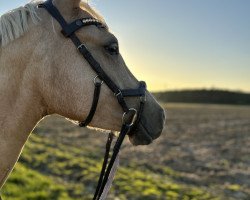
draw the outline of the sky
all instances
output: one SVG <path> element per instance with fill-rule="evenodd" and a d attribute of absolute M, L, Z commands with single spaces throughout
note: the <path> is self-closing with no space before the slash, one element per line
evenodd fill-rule
<path fill-rule="evenodd" d="M 235 90 L 250 92 L 250 0 L 244 0 L 147 0 L 93 0 L 89 3 L 100 11 L 106 20 L 110 28 L 115 34 L 119 40 L 121 52 L 128 66 L 138 79 L 147 81 L 150 91 L 156 91 L 183 89 L 207 88 L 208 89 L 215 88 Z M 29 2 L 26 0 L 13 0 L 0 3 L 0 14 L 10 9 Z"/>

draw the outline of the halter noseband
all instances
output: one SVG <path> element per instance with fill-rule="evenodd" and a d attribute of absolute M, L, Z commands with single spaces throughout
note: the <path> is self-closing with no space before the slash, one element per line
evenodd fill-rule
<path fill-rule="evenodd" d="M 105 83 L 110 89 L 114 94 L 122 108 L 124 112 L 122 119 L 123 123 L 120 133 L 113 150 L 113 154 L 108 165 L 108 157 L 111 146 L 113 135 L 109 133 L 109 137 L 106 146 L 106 152 L 101 173 L 99 179 L 98 184 L 93 200 L 101 199 L 100 198 L 103 192 L 105 186 L 107 182 L 112 168 L 118 154 L 121 146 L 126 135 L 131 133 L 137 128 L 140 121 L 146 99 L 145 93 L 146 91 L 146 82 L 139 82 L 139 87 L 136 89 L 121 89 L 112 81 L 92 55 L 88 49 L 85 44 L 82 43 L 75 33 L 78 30 L 86 26 L 93 25 L 99 26 L 103 24 L 96 19 L 92 18 L 85 18 L 76 20 L 71 23 L 67 23 L 57 8 L 53 5 L 52 0 L 48 0 L 43 3 L 39 5 L 39 8 L 45 8 L 52 17 L 57 20 L 60 25 L 62 29 L 62 33 L 66 38 L 70 38 L 80 53 L 85 59 L 96 73 L 97 75 L 94 79 L 94 83 L 95 87 L 92 105 L 89 113 L 86 119 L 78 124 L 79 126 L 84 127 L 88 125 L 92 120 L 94 116 L 98 103 L 100 95 L 101 89 L 102 84 Z M 129 108 L 125 100 L 125 97 L 140 97 L 139 111 L 134 108 Z"/>

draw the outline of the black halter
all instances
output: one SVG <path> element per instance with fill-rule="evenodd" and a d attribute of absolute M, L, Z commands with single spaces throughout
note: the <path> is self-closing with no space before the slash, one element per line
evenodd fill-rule
<path fill-rule="evenodd" d="M 97 19 L 91 18 L 77 19 L 71 23 L 67 23 L 57 8 L 53 5 L 52 0 L 48 0 L 38 6 L 41 8 L 45 8 L 52 17 L 58 21 L 62 28 L 62 33 L 66 38 L 70 38 L 80 53 L 86 60 L 97 75 L 94 79 L 95 90 L 94 93 L 93 102 L 89 114 L 85 120 L 79 123 L 80 126 L 83 127 L 87 126 L 92 120 L 94 116 L 97 107 L 102 85 L 104 82 L 114 94 L 122 108 L 124 112 L 122 119 L 123 123 L 120 133 L 113 150 L 113 154 L 108 165 L 109 154 L 113 138 L 113 134 L 109 134 L 108 140 L 106 146 L 106 151 L 104 159 L 103 166 L 99 179 L 98 184 L 93 200 L 96 200 L 100 198 L 103 192 L 103 190 L 107 182 L 112 168 L 118 154 L 121 146 L 126 135 L 129 134 L 137 128 L 141 117 L 146 99 L 145 93 L 146 89 L 146 85 L 145 82 L 139 82 L 139 87 L 136 89 L 120 89 L 110 78 L 95 59 L 84 44 L 78 38 L 75 33 L 78 30 L 86 26 L 93 25 L 99 26 L 102 25 Z M 140 97 L 139 110 L 133 108 L 129 108 L 124 98 L 126 97 Z"/>

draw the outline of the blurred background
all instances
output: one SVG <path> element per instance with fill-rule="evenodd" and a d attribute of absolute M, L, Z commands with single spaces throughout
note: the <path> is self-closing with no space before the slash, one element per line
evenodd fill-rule
<path fill-rule="evenodd" d="M 219 0 L 201 1 L 197 0 L 181 1 L 159 0 L 155 1 L 143 0 L 132 1 L 112 0 L 93 0 L 88 2 L 102 13 L 111 29 L 119 39 L 121 52 L 127 64 L 138 79 L 146 81 L 150 90 L 167 110 L 167 124 L 161 137 L 151 145 L 146 147 L 133 147 L 127 140 L 123 147 L 121 164 L 109 198 L 113 200 L 203 200 L 207 199 L 250 200 L 250 61 L 250 0 Z M 70 200 L 91 199 L 99 173 L 106 139 L 105 134 L 76 127 L 58 115 L 44 119 L 35 130 L 26 146 L 18 164 L 2 192 L 5 200 Z M 24 0 L 13 0 L 8 2 L 1 2 L 0 14 L 28 2 Z"/>

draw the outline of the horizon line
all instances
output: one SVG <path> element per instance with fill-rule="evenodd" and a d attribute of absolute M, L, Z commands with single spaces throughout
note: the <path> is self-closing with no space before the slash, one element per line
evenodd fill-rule
<path fill-rule="evenodd" d="M 194 91 L 205 90 L 210 91 L 215 90 L 219 91 L 234 92 L 239 93 L 250 94 L 250 91 L 243 90 L 241 89 L 237 89 L 223 88 L 209 87 L 211 88 L 207 87 L 197 87 L 195 88 L 180 88 L 172 89 L 156 90 L 150 90 L 150 92 L 155 93 L 173 92 L 190 91 Z"/>

